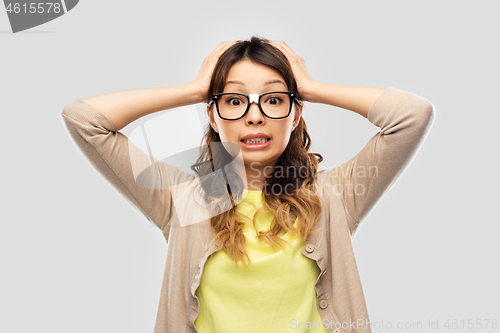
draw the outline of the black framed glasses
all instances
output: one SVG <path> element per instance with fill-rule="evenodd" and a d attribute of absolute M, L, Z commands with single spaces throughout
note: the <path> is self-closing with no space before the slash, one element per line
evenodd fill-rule
<path fill-rule="evenodd" d="M 251 103 L 254 102 L 258 105 L 261 112 L 267 117 L 271 119 L 280 119 L 288 117 L 290 115 L 293 103 L 296 97 L 296 93 L 284 91 L 277 91 L 273 92 L 268 92 L 260 94 L 223 93 L 214 94 L 209 104 L 215 103 L 218 114 L 221 119 L 228 120 L 238 120 L 245 116 L 249 109 Z"/>

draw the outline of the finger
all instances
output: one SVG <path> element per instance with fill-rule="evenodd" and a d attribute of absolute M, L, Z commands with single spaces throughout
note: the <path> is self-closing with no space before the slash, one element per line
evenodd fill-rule
<path fill-rule="evenodd" d="M 298 59 L 300 59 L 300 58 L 285 42 L 281 41 L 272 41 L 275 45 L 279 46 L 280 51 L 281 50 L 285 50 L 292 56 Z"/>
<path fill-rule="evenodd" d="M 228 42 L 223 42 L 209 55 L 212 56 L 219 55 L 221 54 L 230 47 L 238 41 L 230 41 Z"/>
<path fill-rule="evenodd" d="M 281 51 L 286 55 L 289 60 L 293 57 L 293 53 L 292 55 L 285 47 L 284 43 L 280 41 L 278 41 L 270 40 L 269 43 Z"/>
<path fill-rule="evenodd" d="M 283 52 L 290 62 L 293 60 L 291 59 L 296 59 L 299 57 L 289 48 L 287 49 L 284 45 L 277 43 L 270 43 L 277 48 L 282 52 Z"/>

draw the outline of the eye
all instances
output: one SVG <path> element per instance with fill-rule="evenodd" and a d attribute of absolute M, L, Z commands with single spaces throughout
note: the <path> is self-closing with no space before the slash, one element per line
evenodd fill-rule
<path fill-rule="evenodd" d="M 236 97 L 231 97 L 233 98 L 228 99 L 227 103 L 231 105 L 232 106 L 240 106 L 242 102 L 241 99 L 240 99 Z"/>
<path fill-rule="evenodd" d="M 276 96 L 273 96 L 269 97 L 266 101 L 266 103 L 268 103 L 272 105 L 277 105 L 281 103 L 282 101 L 283 100 L 279 97 Z"/>

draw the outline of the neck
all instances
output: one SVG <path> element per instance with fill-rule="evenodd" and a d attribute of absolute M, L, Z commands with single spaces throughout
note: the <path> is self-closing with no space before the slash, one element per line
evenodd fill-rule
<path fill-rule="evenodd" d="M 272 174 L 275 167 L 275 163 L 271 164 L 265 164 L 257 162 L 253 162 L 253 163 L 249 165 L 245 164 L 245 169 L 247 181 L 247 190 L 257 191 L 261 191 L 263 190 L 265 178 Z"/>

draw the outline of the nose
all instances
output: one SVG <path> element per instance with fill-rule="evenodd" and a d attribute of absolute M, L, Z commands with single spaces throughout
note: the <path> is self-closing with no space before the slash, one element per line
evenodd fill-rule
<path fill-rule="evenodd" d="M 265 117 L 260 110 L 258 105 L 256 102 L 252 101 L 250 104 L 249 109 L 245 117 L 245 120 L 247 124 L 263 124 L 265 121 Z"/>

